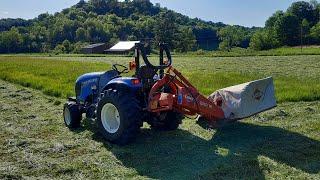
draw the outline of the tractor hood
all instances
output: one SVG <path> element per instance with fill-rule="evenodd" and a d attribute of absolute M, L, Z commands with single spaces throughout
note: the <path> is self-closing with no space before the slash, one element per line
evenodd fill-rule
<path fill-rule="evenodd" d="M 92 73 L 88 73 L 81 76 L 76 80 L 76 84 L 75 88 L 76 96 L 77 100 L 84 101 L 88 98 L 87 97 L 91 95 L 92 94 L 92 90 L 94 87 L 98 87 L 98 85 L 100 78 L 104 73 L 105 72 L 96 72 Z"/>
<path fill-rule="evenodd" d="M 76 81 L 77 85 L 79 83 L 82 83 L 90 80 L 99 79 L 101 75 L 105 73 L 106 72 L 94 72 L 92 73 L 88 73 L 83 75 L 79 77 Z"/>

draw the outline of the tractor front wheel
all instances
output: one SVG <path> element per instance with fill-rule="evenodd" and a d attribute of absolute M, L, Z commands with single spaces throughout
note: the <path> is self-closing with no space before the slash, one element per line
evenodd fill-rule
<path fill-rule="evenodd" d="M 74 102 L 66 102 L 64 106 L 64 110 L 63 112 L 65 125 L 69 128 L 72 129 L 80 127 L 81 119 L 82 119 L 82 115 L 78 105 Z"/>
<path fill-rule="evenodd" d="M 103 96 L 98 105 L 97 112 L 97 122 L 101 133 L 105 139 L 113 143 L 120 145 L 125 145 L 129 143 L 134 140 L 140 129 L 143 123 L 140 118 L 142 117 L 141 110 L 137 99 L 120 90 L 111 89 L 104 92 Z"/>

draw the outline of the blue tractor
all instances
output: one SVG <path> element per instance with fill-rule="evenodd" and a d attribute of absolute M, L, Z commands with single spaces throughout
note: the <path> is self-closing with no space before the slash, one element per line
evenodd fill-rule
<path fill-rule="evenodd" d="M 64 121 L 66 126 L 71 129 L 79 128 L 82 118 L 82 114 L 85 114 L 87 118 L 95 121 L 101 133 L 105 139 L 115 144 L 124 145 L 134 140 L 141 127 L 143 126 L 143 122 L 148 122 L 153 129 L 164 130 L 173 130 L 177 129 L 183 118 L 182 114 L 173 110 L 159 113 L 152 113 L 147 111 L 149 91 L 159 78 L 164 77 L 164 70 L 172 65 L 172 59 L 168 47 L 165 43 L 160 44 L 160 65 L 155 66 L 150 63 L 145 52 L 144 44 L 138 42 L 135 46 L 135 59 L 133 63 L 135 67 L 135 74 L 131 77 L 122 77 L 122 75 L 128 73 L 129 69 L 122 65 L 114 64 L 111 71 L 103 72 L 98 72 L 85 74 L 79 77 L 76 82 L 75 89 L 76 97 L 68 99 L 64 106 Z M 142 56 L 144 63 L 142 66 L 140 63 L 140 56 Z M 167 62 L 164 61 L 164 52 L 167 56 Z"/>
<path fill-rule="evenodd" d="M 181 123 L 184 115 L 194 116 L 198 115 L 198 123 L 206 122 L 210 127 L 216 127 L 228 123 L 243 119 L 270 109 L 276 106 L 276 101 L 274 93 L 274 87 L 272 78 L 267 78 L 246 83 L 218 90 L 208 97 L 203 96 L 177 69 L 172 67 L 172 59 L 168 47 L 164 44 L 160 44 L 160 64 L 155 66 L 149 62 L 143 44 L 137 43 L 135 46 L 135 61 L 130 63 L 130 70 L 136 69 L 135 74 L 131 77 L 121 77 L 130 71 L 127 67 L 117 64 L 113 65 L 112 70 L 105 72 L 89 73 L 78 78 L 75 88 L 76 94 L 76 98 L 69 98 L 68 102 L 64 105 L 64 119 L 66 126 L 72 129 L 79 127 L 84 112 L 89 119 L 94 119 L 101 133 L 106 140 L 121 145 L 125 145 L 134 139 L 145 121 L 149 123 L 153 129 L 162 130 L 176 130 Z M 145 63 L 140 66 L 140 55 L 141 55 Z M 167 57 L 167 61 L 164 60 L 164 53 Z"/>

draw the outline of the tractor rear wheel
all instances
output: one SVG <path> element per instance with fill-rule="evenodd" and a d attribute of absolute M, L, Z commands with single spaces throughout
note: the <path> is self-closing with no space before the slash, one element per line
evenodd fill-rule
<path fill-rule="evenodd" d="M 158 116 L 156 121 L 151 123 L 151 128 L 155 130 L 166 131 L 172 131 L 178 129 L 179 125 L 182 124 L 182 121 L 184 117 L 181 113 L 176 112 L 172 111 L 162 114 L 159 118 Z"/>
<path fill-rule="evenodd" d="M 139 103 L 136 98 L 131 96 L 123 90 L 111 89 L 105 91 L 102 98 L 98 104 L 97 113 L 97 123 L 99 127 L 101 133 L 105 139 L 113 143 L 120 145 L 125 145 L 129 143 L 134 140 L 140 129 L 143 124 L 141 120 L 142 114 L 140 106 L 139 108 Z"/>
<path fill-rule="evenodd" d="M 66 102 L 64 106 L 64 110 L 63 112 L 65 125 L 69 128 L 72 129 L 80 127 L 81 119 L 82 119 L 82 115 L 78 105 L 74 102 Z"/>

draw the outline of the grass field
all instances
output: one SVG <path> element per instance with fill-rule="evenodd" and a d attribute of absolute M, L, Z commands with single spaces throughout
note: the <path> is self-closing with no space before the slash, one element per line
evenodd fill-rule
<path fill-rule="evenodd" d="M 174 60 L 174 67 L 182 71 L 185 76 L 203 93 L 207 95 L 211 94 L 214 90 L 270 76 L 273 76 L 275 80 L 276 94 L 278 102 L 301 101 L 309 101 L 320 100 L 320 65 L 319 56 L 288 56 L 284 57 L 264 57 L 212 58 L 176 57 Z M 126 64 L 131 59 L 127 57 L 56 57 L 52 58 L 48 57 L 32 57 L 0 57 L 0 78 L 12 82 L 40 90 L 49 95 L 53 95 L 59 97 L 66 97 L 74 94 L 73 86 L 75 81 L 78 76 L 86 72 L 104 71 L 110 69 L 112 63 Z M 152 58 L 154 63 L 157 58 Z"/>
<path fill-rule="evenodd" d="M 175 57 L 174 66 L 183 72 L 200 91 L 208 95 L 216 89 L 268 76 L 274 76 L 278 102 L 278 107 L 269 111 L 223 128 L 215 130 L 207 130 L 200 127 L 191 119 L 185 119 L 183 125 L 175 132 L 154 132 L 145 125 L 136 142 L 124 147 L 119 147 L 104 141 L 96 131 L 97 127 L 94 123 L 85 119 L 81 128 L 73 132 L 64 127 L 62 116 L 62 103 L 67 95 L 73 95 L 73 84 L 78 75 L 88 72 L 105 70 L 110 69 L 112 63 L 126 64 L 130 58 L 120 57 L 46 57 L 0 56 L 0 78 L 7 81 L 0 80 L 0 165 L 0 179 L 21 179 L 25 178 L 46 179 L 150 179 L 307 179 L 320 179 L 320 56 L 239 57 L 223 57 L 215 58 Z M 16 83 L 21 85 L 14 85 L 8 82 Z M 154 56 L 151 61 L 156 62 Z"/>
<path fill-rule="evenodd" d="M 212 51 L 201 51 L 203 50 L 192 52 L 184 53 L 180 53 L 174 52 L 173 55 L 179 57 L 183 56 L 188 57 L 192 56 L 197 57 L 201 56 L 204 57 L 237 57 L 260 56 L 289 56 L 312 55 L 320 55 L 320 47 L 318 46 L 304 46 L 301 50 L 301 46 L 296 46 L 298 47 L 282 47 L 274 49 L 267 50 L 261 51 L 257 51 L 247 48 L 249 49 L 239 48 L 234 48 L 229 51 L 222 51 L 218 50 Z M 25 54 L 21 53 L 23 54 L 0 54 L 0 56 L 30 56 L 41 57 L 45 56 L 54 57 L 89 57 L 87 56 L 94 57 L 109 57 L 114 55 L 100 54 L 62 54 L 46 53 L 40 54 L 42 53 L 29 53 Z M 157 51 L 154 51 L 153 57 L 154 56 L 159 56 L 155 54 L 158 52 Z"/>
<path fill-rule="evenodd" d="M 320 179 L 320 105 L 319 101 L 315 102 L 281 103 L 277 108 L 246 120 L 218 130 L 206 130 L 197 125 L 195 120 L 185 119 L 183 124 L 177 131 L 169 132 L 155 132 L 145 126 L 135 143 L 120 148 L 105 141 L 96 132 L 97 127 L 90 120 L 84 120 L 81 128 L 73 132 L 69 131 L 63 124 L 62 109 L 58 102 L 64 100 L 44 95 L 38 91 L 10 84 L 0 80 L 0 179 L 132 179 L 262 179 Z"/>
<path fill-rule="evenodd" d="M 247 48 L 249 49 L 237 48 L 231 49 L 229 52 L 225 51 L 200 51 L 188 53 L 188 56 L 193 55 L 202 55 L 214 57 L 233 57 L 254 56 L 284 56 L 311 55 L 320 55 L 320 50 L 319 46 L 303 46 L 303 48 L 299 47 L 282 47 L 274 49 L 267 50 L 261 51 L 257 51 Z"/>

